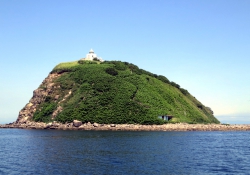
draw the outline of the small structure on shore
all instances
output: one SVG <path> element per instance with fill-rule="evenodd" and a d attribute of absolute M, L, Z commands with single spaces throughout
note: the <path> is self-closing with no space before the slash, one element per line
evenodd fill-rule
<path fill-rule="evenodd" d="M 158 118 L 163 120 L 168 121 L 172 119 L 174 117 L 170 115 L 160 115 L 162 116 L 158 116 Z"/>
<path fill-rule="evenodd" d="M 87 56 L 81 60 L 97 61 L 103 62 L 104 61 L 101 57 L 97 57 L 97 54 L 95 54 L 93 49 L 90 49 L 89 53 L 85 55 Z"/>

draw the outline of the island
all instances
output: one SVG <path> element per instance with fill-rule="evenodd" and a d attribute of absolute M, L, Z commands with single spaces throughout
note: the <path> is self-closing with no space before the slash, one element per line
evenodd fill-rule
<path fill-rule="evenodd" d="M 184 88 L 162 75 L 158 75 L 142 69 L 131 63 L 119 61 L 105 61 L 94 53 L 92 48 L 85 57 L 77 61 L 62 63 L 58 64 L 49 74 L 34 92 L 32 97 L 19 113 L 18 119 L 14 122 L 6 125 L 0 125 L 1 128 L 19 128 L 42 129 L 99 130 L 160 130 L 164 131 L 173 130 L 183 131 L 204 130 L 249 130 L 248 125 L 223 125 L 214 117 L 212 109 L 204 105 Z"/>

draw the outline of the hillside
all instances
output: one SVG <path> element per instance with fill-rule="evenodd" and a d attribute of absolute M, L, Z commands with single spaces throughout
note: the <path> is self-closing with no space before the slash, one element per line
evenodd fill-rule
<path fill-rule="evenodd" d="M 103 62 L 87 61 L 80 60 L 75 62 L 63 63 L 57 65 L 34 93 L 30 101 L 20 112 L 17 121 L 20 123 L 28 121 L 44 122 L 57 121 L 64 123 L 71 122 L 76 119 L 85 122 L 108 123 L 128 123 L 151 124 L 162 124 L 165 122 L 157 117 L 160 115 L 170 115 L 174 117 L 168 122 L 176 123 L 176 122 L 199 123 L 220 123 L 214 116 L 211 109 L 205 106 L 195 98 L 186 90 L 181 88 L 178 84 L 169 81 L 166 77 L 154 74 L 138 68 L 137 66 L 130 63 L 117 61 L 107 61 Z"/>

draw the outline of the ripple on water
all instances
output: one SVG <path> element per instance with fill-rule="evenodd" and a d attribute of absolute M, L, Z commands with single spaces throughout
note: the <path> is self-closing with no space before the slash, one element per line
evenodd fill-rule
<path fill-rule="evenodd" d="M 249 164 L 250 162 L 250 132 L 120 132 L 98 131 L 66 131 L 44 130 L 29 130 L 7 129 L 0 129 L 0 155 L 1 159 L 0 170 L 0 174 L 104 174 L 245 174 L 250 172 Z"/>

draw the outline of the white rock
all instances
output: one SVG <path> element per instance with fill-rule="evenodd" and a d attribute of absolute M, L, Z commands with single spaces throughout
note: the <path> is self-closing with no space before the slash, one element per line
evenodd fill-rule
<path fill-rule="evenodd" d="M 98 124 L 96 123 L 93 124 L 94 127 L 98 127 Z"/>
<path fill-rule="evenodd" d="M 77 120 L 73 120 L 73 125 L 76 127 L 78 127 L 82 125 L 82 122 Z"/>

